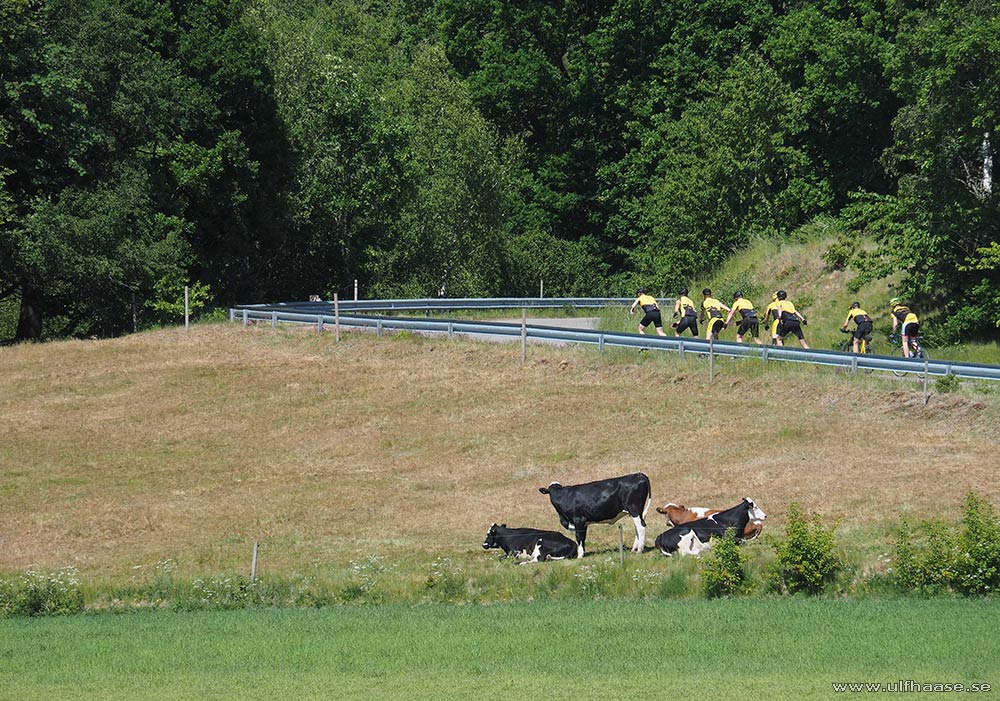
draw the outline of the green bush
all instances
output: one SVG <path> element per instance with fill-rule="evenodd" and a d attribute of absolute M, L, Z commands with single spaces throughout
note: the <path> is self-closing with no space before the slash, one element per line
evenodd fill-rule
<path fill-rule="evenodd" d="M 922 521 L 915 529 L 905 524 L 897 531 L 895 569 L 895 577 L 899 587 L 905 591 L 933 594 L 953 592 L 965 595 L 985 595 L 994 593 L 1000 586 L 1000 522 L 992 505 L 971 490 L 963 500 L 963 517 L 960 529 L 939 520 Z"/>
<path fill-rule="evenodd" d="M 45 572 L 30 570 L 16 579 L 0 580 L 0 616 L 25 615 L 30 616 L 67 614 L 81 612 L 84 607 L 84 599 L 75 568 L 65 568 L 52 572 Z"/>
<path fill-rule="evenodd" d="M 894 574 L 899 587 L 904 590 L 929 594 L 938 594 L 950 591 L 955 575 L 951 568 L 956 559 L 954 532 L 954 528 L 941 521 L 927 520 L 914 527 L 905 522 L 898 528 L 896 537 Z"/>
<path fill-rule="evenodd" d="M 835 527 L 826 528 L 817 513 L 808 517 L 802 514 L 798 503 L 792 503 L 789 507 L 785 538 L 774 542 L 777 557 L 774 567 L 774 577 L 780 589 L 793 593 L 804 592 L 810 594 L 820 594 L 832 580 L 843 565 L 835 550 L 834 533 Z"/>
<path fill-rule="evenodd" d="M 732 534 L 727 534 L 727 537 L 718 539 L 714 543 L 709 555 L 705 560 L 702 569 L 702 582 L 705 595 L 710 598 L 735 595 L 743 591 L 746 579 L 745 566 L 745 559 L 741 549 Z"/>
<path fill-rule="evenodd" d="M 942 394 L 946 394 L 956 391 L 960 388 L 960 382 L 957 376 L 951 373 L 947 374 L 947 375 L 937 378 L 934 384 L 936 391 Z"/>

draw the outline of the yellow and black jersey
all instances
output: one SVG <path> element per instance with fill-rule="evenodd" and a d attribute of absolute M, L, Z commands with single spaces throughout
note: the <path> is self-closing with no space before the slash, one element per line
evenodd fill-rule
<path fill-rule="evenodd" d="M 753 306 L 753 304 L 744 298 L 740 297 L 733 304 L 731 309 L 735 312 L 740 312 L 742 319 L 756 319 L 756 312 Z"/>
<path fill-rule="evenodd" d="M 698 316 L 694 302 L 684 294 L 677 299 L 677 309 L 681 316 Z"/>
<path fill-rule="evenodd" d="M 892 314 L 897 320 L 903 324 L 918 323 L 918 318 L 906 305 L 895 305 L 892 309 Z"/>
<path fill-rule="evenodd" d="M 654 311 L 658 309 L 657 300 L 648 294 L 642 294 L 638 296 L 637 301 L 638 305 L 646 312 Z"/>
<path fill-rule="evenodd" d="M 798 319 L 797 312 L 793 303 L 789 300 L 786 299 L 777 301 L 777 318 L 783 321 L 791 319 Z"/>
<path fill-rule="evenodd" d="M 845 319 L 844 326 L 846 326 L 850 321 L 854 321 L 858 326 L 866 323 L 872 323 L 872 320 L 866 311 L 860 308 L 853 308 L 849 310 L 846 320 Z"/>
<path fill-rule="evenodd" d="M 717 299 L 713 297 L 706 297 L 702 304 L 702 309 L 703 315 L 709 318 L 721 318 L 725 316 L 725 306 Z"/>
<path fill-rule="evenodd" d="M 770 302 L 765 309 L 765 316 L 764 314 L 765 321 L 775 321 L 778 319 L 779 311 L 779 303 L 775 301 Z"/>

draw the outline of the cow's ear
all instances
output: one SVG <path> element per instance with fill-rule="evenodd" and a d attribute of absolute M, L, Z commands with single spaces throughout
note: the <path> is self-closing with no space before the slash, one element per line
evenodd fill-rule
<path fill-rule="evenodd" d="M 506 528 L 507 526 L 507 524 L 505 523 L 500 525 L 501 528 Z"/>
<path fill-rule="evenodd" d="M 539 488 L 539 492 L 543 494 L 548 494 L 550 493 L 548 488 L 544 487 L 543 488 Z"/>

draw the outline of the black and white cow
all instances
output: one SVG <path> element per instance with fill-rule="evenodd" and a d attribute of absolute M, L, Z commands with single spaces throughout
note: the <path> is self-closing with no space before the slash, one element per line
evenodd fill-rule
<path fill-rule="evenodd" d="M 756 505 L 748 496 L 739 504 L 731 508 L 706 517 L 675 526 L 660 534 L 655 541 L 655 545 L 665 555 L 670 556 L 677 552 L 683 555 L 696 555 L 709 548 L 711 538 L 725 536 L 731 529 L 741 543 L 745 539 L 744 535 L 750 522 L 762 523 L 766 516 L 765 512 Z"/>
<path fill-rule="evenodd" d="M 643 552 L 646 526 L 644 516 L 650 505 L 650 481 L 644 473 L 635 473 L 629 475 L 570 486 L 553 483 L 539 491 L 550 496 L 550 500 L 557 513 L 564 528 L 574 531 L 578 545 L 578 557 L 583 558 L 587 528 L 590 523 L 614 523 L 627 513 L 632 519 L 637 533 L 631 550 L 639 553 Z"/>
<path fill-rule="evenodd" d="M 487 533 L 483 545 L 483 549 L 501 548 L 507 556 L 514 555 L 525 559 L 519 564 L 525 564 L 543 561 L 547 559 L 563 559 L 576 557 L 577 550 L 574 542 L 559 532 L 525 528 L 509 528 L 504 524 L 493 523 Z"/>

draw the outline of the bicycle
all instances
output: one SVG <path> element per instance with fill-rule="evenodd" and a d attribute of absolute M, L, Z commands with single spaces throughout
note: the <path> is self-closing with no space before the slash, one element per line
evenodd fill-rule
<path fill-rule="evenodd" d="M 872 334 L 867 334 L 861 339 L 859 339 L 858 347 L 858 351 L 860 355 L 873 354 L 872 345 L 873 347 L 873 338 Z M 850 334 L 851 337 L 841 344 L 839 349 L 843 352 L 853 353 L 853 331 L 848 329 L 840 329 L 841 333 Z"/>
<path fill-rule="evenodd" d="M 921 343 L 921 337 L 909 337 L 910 351 L 910 359 L 923 360 L 930 360 L 930 356 Z M 900 334 L 889 334 L 888 339 L 892 347 L 890 355 L 904 357 Z M 906 376 L 907 372 L 893 370 L 894 374 L 899 377 Z"/>

